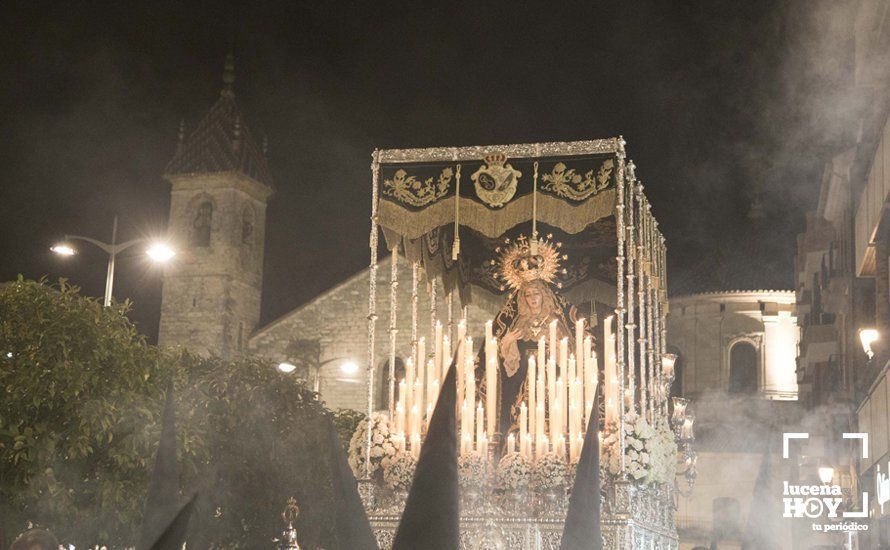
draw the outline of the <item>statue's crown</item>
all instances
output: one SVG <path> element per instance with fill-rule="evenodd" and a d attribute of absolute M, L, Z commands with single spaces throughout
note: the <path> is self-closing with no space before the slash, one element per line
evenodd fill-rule
<path fill-rule="evenodd" d="M 486 163 L 489 167 L 498 166 L 503 166 L 507 159 L 506 155 L 502 153 L 493 153 L 485 156 L 484 159 Z"/>
<path fill-rule="evenodd" d="M 497 266 L 498 275 L 504 284 L 500 287 L 502 291 L 507 287 L 516 290 L 526 283 L 537 280 L 552 284 L 560 273 L 565 273 L 565 269 L 560 270 L 560 259 L 564 260 L 568 257 L 559 253 L 562 243 L 552 243 L 552 234 L 543 239 L 534 237 L 529 239 L 522 235 L 513 241 L 506 239 L 503 247 L 499 247 L 495 250 L 500 256 L 500 260 L 492 260 L 492 264 Z M 561 282 L 556 284 L 561 287 Z"/>

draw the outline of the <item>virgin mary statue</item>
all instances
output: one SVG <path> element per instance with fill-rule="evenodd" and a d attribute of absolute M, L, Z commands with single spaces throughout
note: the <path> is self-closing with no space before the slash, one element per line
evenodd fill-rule
<path fill-rule="evenodd" d="M 523 402 L 528 403 L 528 391 L 527 384 L 529 357 L 536 355 L 540 338 L 549 339 L 549 326 L 555 320 L 557 341 L 567 337 L 570 349 L 574 349 L 574 325 L 580 318 L 577 310 L 555 287 L 554 280 L 558 271 L 559 255 L 555 245 L 546 241 L 539 241 L 535 246 L 520 238 L 503 253 L 500 269 L 500 275 L 513 290 L 494 320 L 493 333 L 498 340 L 499 363 L 498 428 L 505 441 L 507 434 L 518 431 L 519 408 Z M 485 365 L 483 357 L 479 365 Z M 485 392 L 484 383 L 480 390 Z"/>

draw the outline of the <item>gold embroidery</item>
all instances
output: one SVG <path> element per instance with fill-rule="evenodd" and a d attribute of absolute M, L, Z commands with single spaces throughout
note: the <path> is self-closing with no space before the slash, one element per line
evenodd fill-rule
<path fill-rule="evenodd" d="M 400 202 L 416 207 L 423 207 L 447 195 L 453 175 L 453 168 L 445 167 L 435 182 L 433 177 L 427 178 L 424 182 L 413 176 L 409 176 L 404 169 L 397 170 L 392 179 L 386 179 L 383 183 L 383 193 L 394 198 Z"/>
<path fill-rule="evenodd" d="M 484 157 L 486 165 L 482 166 L 471 176 L 478 197 L 485 203 L 494 209 L 504 206 L 515 194 L 518 181 L 522 174 L 506 162 L 506 156 L 502 154 L 489 154 Z"/>
<path fill-rule="evenodd" d="M 583 177 L 573 169 L 568 169 L 564 163 L 560 162 L 555 165 L 551 173 L 542 176 L 543 184 L 541 188 L 552 192 L 558 196 L 577 201 L 583 201 L 605 189 L 609 186 L 614 164 L 613 159 L 605 159 L 595 177 L 593 170 L 588 171 Z"/>

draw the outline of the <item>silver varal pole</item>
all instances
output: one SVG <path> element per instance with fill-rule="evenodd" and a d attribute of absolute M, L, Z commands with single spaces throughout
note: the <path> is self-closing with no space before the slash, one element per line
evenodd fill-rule
<path fill-rule="evenodd" d="M 625 410 L 624 394 L 626 381 L 625 376 L 625 364 L 624 333 L 623 329 L 625 318 L 624 300 L 625 276 L 625 174 L 625 158 L 623 138 L 619 138 L 617 185 L 617 201 L 615 217 L 617 244 L 616 269 L 616 351 L 616 359 L 619 383 L 619 392 L 618 405 L 619 415 L 617 429 L 618 433 L 619 459 L 621 476 L 625 471 L 625 436 L 624 432 Z M 627 165 L 627 179 L 632 179 L 633 169 L 633 162 Z"/>
<path fill-rule="evenodd" d="M 366 430 L 365 469 L 366 479 L 371 477 L 372 416 L 374 407 L 373 398 L 375 363 L 375 341 L 377 316 L 376 309 L 376 302 L 378 238 L 378 188 L 379 166 L 378 158 L 379 152 L 375 149 L 371 166 L 372 174 L 372 198 L 371 229 L 369 242 L 370 248 L 368 320 L 368 334 L 367 395 L 368 429 Z"/>
<path fill-rule="evenodd" d="M 398 257 L 399 247 L 397 244 L 392 251 L 391 262 L 390 317 L 389 335 L 390 335 L 389 373 L 388 396 L 388 409 L 390 421 L 394 418 L 395 396 L 395 369 L 397 338 L 398 331 L 397 324 L 398 279 Z"/>

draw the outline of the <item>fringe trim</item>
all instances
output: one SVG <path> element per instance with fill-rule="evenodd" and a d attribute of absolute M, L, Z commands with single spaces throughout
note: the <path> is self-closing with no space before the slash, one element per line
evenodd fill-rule
<path fill-rule="evenodd" d="M 571 234 L 579 233 L 597 220 L 614 214 L 616 201 L 616 188 L 611 188 L 601 192 L 578 205 L 572 205 L 561 199 L 539 193 L 537 200 L 537 221 L 556 227 Z M 455 198 L 451 197 L 438 202 L 418 212 L 413 212 L 385 199 L 379 202 L 379 223 L 390 231 L 397 233 L 407 239 L 418 239 L 435 228 L 454 222 Z M 531 219 L 533 196 L 529 194 L 509 203 L 501 209 L 493 210 L 473 200 L 464 197 L 460 198 L 461 225 L 471 228 L 490 238 L 498 238 L 511 228 Z"/>

